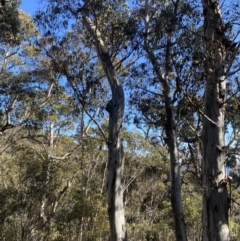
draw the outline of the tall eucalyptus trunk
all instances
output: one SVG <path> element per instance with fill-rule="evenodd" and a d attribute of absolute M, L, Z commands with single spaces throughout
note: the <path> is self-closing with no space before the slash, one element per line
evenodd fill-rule
<path fill-rule="evenodd" d="M 220 8 L 218 0 L 202 0 L 204 19 L 204 34 L 206 46 L 206 57 L 204 65 L 206 78 L 205 95 L 205 114 L 203 118 L 203 133 L 202 137 L 203 147 L 203 241 L 229 241 L 230 239 L 228 220 L 227 178 L 225 164 L 226 157 L 224 139 L 224 125 L 225 111 L 226 89 L 226 71 L 225 67 L 226 49 L 226 42 L 227 40 L 224 33 L 224 24 L 222 20 Z"/>
<path fill-rule="evenodd" d="M 166 113 L 165 132 L 166 130 L 166 141 L 170 155 L 171 169 L 171 180 L 172 184 L 171 189 L 171 202 L 173 210 L 174 215 L 176 240 L 181 241 L 185 241 L 187 240 L 185 224 L 182 205 L 181 192 L 181 186 L 180 165 L 177 140 L 177 133 L 175 120 L 174 118 L 173 103 L 172 99 L 170 95 L 170 85 L 169 80 L 167 75 L 162 75 L 159 65 L 155 56 L 145 44 L 145 49 L 148 55 L 149 60 L 153 66 L 155 73 L 162 84 L 163 88 L 165 109 Z"/>
<path fill-rule="evenodd" d="M 173 107 L 171 103 L 172 101 L 170 97 L 169 84 L 168 79 L 165 80 L 164 89 L 165 104 L 166 114 L 166 122 L 165 126 L 166 132 L 166 141 L 169 151 L 170 155 L 171 169 L 171 180 L 172 184 L 171 193 L 171 202 L 173 210 L 174 215 L 175 227 L 176 240 L 181 241 L 185 241 L 187 240 L 185 223 L 184 219 L 182 203 L 181 190 L 181 182 L 180 165 L 179 154 L 178 150 L 177 137 L 176 124 L 174 120 L 174 116 Z"/>
<path fill-rule="evenodd" d="M 158 61 L 158 59 L 153 50 L 149 45 L 148 41 L 149 27 L 149 19 L 148 10 L 150 1 L 145 0 L 145 16 L 144 20 L 145 26 L 145 30 L 144 49 L 147 53 L 147 57 L 152 65 L 154 72 L 162 86 L 164 102 L 165 110 L 166 114 L 165 123 L 166 143 L 170 154 L 171 170 L 171 201 L 173 212 L 175 224 L 175 232 L 176 240 L 181 241 L 187 241 L 186 229 L 185 224 L 183 210 L 181 192 L 181 185 L 180 164 L 178 147 L 177 140 L 177 136 L 176 123 L 174 115 L 174 110 L 173 106 L 174 102 L 171 96 L 171 85 L 169 75 L 170 77 L 170 71 L 171 48 L 172 44 L 171 39 L 171 31 L 166 36 L 166 44 L 164 64 L 165 68 L 164 74 L 161 69 L 161 65 Z M 176 14 L 178 7 L 177 3 L 174 10 L 175 14 Z"/>
<path fill-rule="evenodd" d="M 185 241 L 187 240 L 185 224 L 183 212 L 181 193 L 181 185 L 180 164 L 178 148 L 177 139 L 177 134 L 176 125 L 174 117 L 173 102 L 170 93 L 170 84 L 169 80 L 168 73 L 164 75 L 161 71 L 156 57 L 153 53 L 148 46 L 147 40 L 145 40 L 145 44 L 144 48 L 151 63 L 153 67 L 154 71 L 162 86 L 164 98 L 164 102 L 166 114 L 165 126 L 166 136 L 166 142 L 170 154 L 171 170 L 171 180 L 172 184 L 171 189 L 171 202 L 174 216 L 175 226 L 175 230 L 176 240 L 181 241 Z M 166 61 L 167 63 L 170 56 L 170 39 L 167 44 L 166 57 Z"/>
<path fill-rule="evenodd" d="M 123 180 L 124 158 L 123 147 L 121 139 L 121 134 L 124 111 L 124 93 L 122 85 L 118 78 L 117 74 L 115 70 L 110 56 L 104 42 L 100 32 L 89 16 L 88 5 L 88 1 L 85 1 L 85 5 L 81 11 L 84 23 L 88 31 L 93 38 L 98 57 L 101 62 L 102 66 L 111 88 L 112 98 L 105 109 L 109 112 L 109 125 L 108 148 L 108 210 L 110 225 L 110 241 L 127 241 L 127 234 L 125 220 L 123 197 L 124 189 Z"/>

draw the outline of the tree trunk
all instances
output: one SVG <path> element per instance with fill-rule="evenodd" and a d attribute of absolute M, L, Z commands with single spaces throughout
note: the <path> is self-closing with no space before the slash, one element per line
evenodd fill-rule
<path fill-rule="evenodd" d="M 175 223 L 175 228 L 176 240 L 181 241 L 185 241 L 187 240 L 185 224 L 182 205 L 181 190 L 181 183 L 180 168 L 178 148 L 177 141 L 176 125 L 174 121 L 174 117 L 172 107 L 170 103 L 170 98 L 165 93 L 165 97 L 166 119 L 166 129 L 167 143 L 169 150 L 170 154 L 171 168 L 172 189 L 171 190 L 171 202 L 173 210 Z M 165 92 L 167 92 L 166 89 Z"/>
<path fill-rule="evenodd" d="M 170 154 L 171 170 L 171 180 L 172 184 L 171 191 L 171 202 L 173 210 L 174 216 L 176 241 L 185 241 L 187 240 L 185 224 L 182 205 L 181 192 L 181 185 L 180 166 L 178 152 L 177 137 L 176 126 L 174 118 L 173 108 L 172 104 L 172 100 L 170 96 L 170 87 L 167 75 L 164 76 L 161 72 L 159 65 L 155 56 L 153 52 L 148 48 L 147 43 L 145 43 L 145 49 L 148 55 L 148 57 L 153 67 L 154 71 L 163 87 L 164 97 L 164 101 L 166 113 L 166 122 L 165 126 L 166 132 L 166 140 Z"/>
<path fill-rule="evenodd" d="M 95 41 L 94 43 L 96 48 L 97 53 L 102 65 L 102 67 L 108 80 L 112 93 L 112 98 L 105 109 L 109 112 L 109 126 L 108 149 L 108 210 L 110 225 L 110 241 L 127 241 L 127 234 L 125 220 L 123 197 L 124 188 L 123 183 L 123 177 L 124 159 L 123 146 L 121 140 L 121 133 L 124 110 L 124 93 L 123 88 L 114 69 L 113 63 L 102 39 L 101 34 L 89 17 L 89 13 L 87 7 L 87 1 L 85 1 L 85 8 L 82 9 L 83 20 L 86 27 L 89 32 L 93 37 Z"/>
<path fill-rule="evenodd" d="M 202 0 L 204 19 L 204 32 L 206 44 L 206 58 L 204 66 L 206 79 L 205 94 L 205 115 L 203 119 L 203 134 L 202 138 L 203 144 L 203 241 L 230 241 L 228 222 L 227 176 L 226 175 L 225 161 L 226 157 L 224 141 L 224 123 L 226 91 L 226 77 L 225 62 L 226 48 L 224 44 L 226 40 L 224 33 L 224 25 L 221 16 L 220 7 L 218 1 L 214 0 Z"/>
<path fill-rule="evenodd" d="M 161 66 L 158 62 L 158 60 L 153 51 L 149 46 L 147 37 L 149 32 L 149 14 L 148 16 L 149 1 L 145 1 L 145 19 L 144 17 L 145 29 L 144 50 L 145 50 L 150 61 L 153 67 L 154 72 L 162 86 L 163 93 L 164 97 L 164 102 L 166 114 L 166 121 L 165 125 L 166 137 L 166 143 L 168 147 L 170 155 L 171 169 L 171 180 L 172 184 L 171 189 L 171 202 L 174 216 L 175 226 L 175 235 L 177 241 L 186 241 L 187 239 L 186 230 L 183 212 L 181 193 L 181 185 L 180 166 L 178 149 L 176 125 L 174 116 L 173 105 L 173 101 L 170 94 L 169 71 L 171 69 L 170 65 L 171 51 L 170 46 L 172 46 L 171 39 L 171 34 L 170 32 L 166 34 L 166 49 L 164 62 L 165 68 L 165 75 L 161 70 Z M 176 4 L 174 11 L 177 15 L 178 4 Z"/>

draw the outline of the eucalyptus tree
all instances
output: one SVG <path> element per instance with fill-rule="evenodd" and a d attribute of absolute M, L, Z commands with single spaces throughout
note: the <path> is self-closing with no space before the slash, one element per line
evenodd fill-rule
<path fill-rule="evenodd" d="M 184 219 L 181 194 L 181 188 L 182 184 L 181 175 L 181 167 L 187 154 L 180 151 L 181 147 L 180 142 L 193 140 L 198 140 L 200 117 L 196 111 L 196 107 L 189 104 L 188 97 L 193 98 L 197 106 L 201 104 L 200 98 L 201 96 L 197 90 L 203 83 L 194 81 L 193 60 L 192 54 L 197 48 L 197 36 L 193 35 L 186 26 L 186 23 L 193 25 L 199 21 L 200 13 L 189 2 L 183 1 L 174 1 L 166 3 L 161 1 L 141 1 L 141 4 L 136 5 L 135 13 L 139 20 L 138 25 L 139 36 L 142 40 L 141 48 L 144 52 L 143 56 L 147 60 L 142 60 L 138 67 L 136 76 L 142 78 L 142 82 L 133 80 L 133 85 L 136 89 L 135 93 L 140 93 L 140 96 L 135 95 L 132 102 L 137 105 L 138 109 L 143 113 L 143 117 L 135 118 L 136 125 L 145 119 L 146 123 L 161 132 L 155 138 L 160 143 L 167 146 L 169 150 L 171 166 L 171 173 L 169 179 L 172 185 L 171 196 L 172 207 L 174 215 L 175 225 L 176 240 L 187 240 L 186 229 Z M 181 148 L 186 150 L 186 144 Z"/>
<path fill-rule="evenodd" d="M 152 4 L 145 0 L 144 13 L 144 19 L 145 31 L 144 46 L 143 46 L 152 65 L 154 72 L 162 86 L 163 91 L 164 105 L 166 117 L 165 132 L 166 130 L 166 142 L 168 146 L 170 152 L 171 168 L 171 175 L 172 189 L 171 196 L 172 206 L 174 214 L 176 235 L 176 239 L 184 241 L 187 240 L 183 212 L 182 207 L 181 190 L 180 167 L 179 156 L 178 152 L 177 139 L 176 126 L 174 118 L 173 109 L 173 102 L 171 99 L 169 79 L 170 77 L 170 46 L 172 41 L 171 38 L 171 29 L 166 35 L 166 51 L 164 67 L 165 74 L 161 70 L 156 56 L 152 50 L 148 36 L 149 31 L 150 33 L 149 21 L 151 21 L 150 14 L 148 10 Z M 173 7 L 173 11 L 176 12 L 178 5 L 177 3 Z"/>
<path fill-rule="evenodd" d="M 227 79 L 231 79 L 231 71 L 234 67 L 234 63 L 237 59 L 237 55 L 240 45 L 236 45 L 231 39 L 235 30 L 232 27 L 233 22 L 224 23 L 224 18 L 222 15 L 219 1 L 207 1 L 203 0 L 202 4 L 204 23 L 205 55 L 204 68 L 206 82 L 205 91 L 205 104 L 202 141 L 203 141 L 203 185 L 204 189 L 203 196 L 203 240 L 230 240 L 228 217 L 228 211 L 231 200 L 228 199 L 227 183 L 231 182 L 231 178 L 227 176 L 226 169 L 226 157 L 225 134 L 225 114 L 226 110 L 225 106 L 229 95 L 227 97 Z M 234 72 L 239 70 L 238 66 Z"/>
<path fill-rule="evenodd" d="M 111 240 L 127 240 L 127 236 L 125 220 L 123 197 L 124 188 L 123 181 L 123 175 L 124 159 L 123 146 L 121 138 L 121 131 L 123 122 L 125 102 L 123 88 L 122 84 L 123 78 L 120 73 L 124 61 L 132 52 L 128 47 L 129 41 L 124 34 L 124 26 L 128 24 L 129 14 L 127 10 L 127 6 L 124 1 L 119 1 L 117 7 L 114 2 L 110 1 L 105 2 L 101 1 L 85 1 L 83 5 L 78 2 L 68 2 L 64 3 L 57 1 L 51 1 L 49 4 L 51 10 L 57 14 L 61 14 L 67 27 L 67 19 L 76 22 L 76 27 L 73 31 L 75 36 L 81 41 L 83 40 L 82 51 L 83 55 L 92 56 L 97 55 L 98 61 L 92 61 L 92 67 L 95 71 L 97 65 L 104 75 L 96 81 L 85 78 L 82 74 L 84 72 L 83 68 L 69 72 L 64 67 L 62 72 L 67 78 L 68 83 L 72 87 L 74 94 L 78 93 L 77 97 L 82 107 L 85 102 L 82 93 L 79 92 L 79 86 L 73 84 L 73 80 L 79 82 L 82 75 L 86 88 L 86 93 L 90 97 L 88 100 L 91 106 L 92 96 L 91 91 L 93 87 L 99 91 L 101 84 L 106 79 L 110 88 L 110 95 L 111 100 L 104 105 L 109 115 L 108 120 L 109 124 L 107 136 L 98 124 L 98 127 L 102 132 L 105 142 L 108 147 L 108 211 L 110 223 L 111 236 Z M 54 26 L 53 22 L 42 20 L 42 26 L 47 24 Z M 43 18 L 41 13 L 35 18 L 40 22 Z M 77 71 L 80 74 L 72 77 Z M 89 117 L 96 123 L 95 118 Z M 84 108 L 85 114 L 88 109 Z M 78 60 L 74 59 L 80 63 L 81 59 Z M 71 56 L 75 58 L 72 52 Z M 58 64 L 57 68 L 61 67 Z"/>
<path fill-rule="evenodd" d="M 90 10 L 91 4 L 86 0 L 81 12 L 83 17 L 83 21 L 89 33 L 93 39 L 97 54 L 109 83 L 112 92 L 112 96 L 106 108 L 109 113 L 109 122 L 108 145 L 109 156 L 108 159 L 108 210 L 110 225 L 111 240 L 127 240 L 127 234 L 125 220 L 123 197 L 124 188 L 123 183 L 123 175 L 124 159 L 123 146 L 121 138 L 121 132 L 124 114 L 124 106 L 125 104 L 123 87 L 119 79 L 109 52 L 108 52 L 106 44 L 101 33 L 96 24 L 93 23 L 90 17 Z"/>

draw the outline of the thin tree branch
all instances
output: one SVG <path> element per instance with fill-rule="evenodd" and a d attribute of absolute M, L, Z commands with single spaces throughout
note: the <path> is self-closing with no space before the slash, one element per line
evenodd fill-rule
<path fill-rule="evenodd" d="M 217 123 L 212 120 L 206 115 L 205 115 L 201 109 L 196 106 L 198 105 L 194 104 L 194 103 L 185 91 L 185 95 L 186 97 L 192 105 L 193 106 L 195 107 L 200 114 L 210 122 L 213 124 L 217 126 Z"/>
<path fill-rule="evenodd" d="M 39 108 L 43 107 L 48 101 L 50 99 L 53 86 L 54 86 L 54 83 L 51 83 L 50 88 L 49 86 L 48 94 L 46 98 L 39 106 Z"/>
<path fill-rule="evenodd" d="M 81 144 L 78 145 L 70 150 L 64 155 L 60 157 L 55 156 L 51 154 L 48 155 L 48 157 L 56 160 L 65 160 L 68 156 L 72 155 L 72 154 L 75 150 L 81 146 L 83 145 Z"/>

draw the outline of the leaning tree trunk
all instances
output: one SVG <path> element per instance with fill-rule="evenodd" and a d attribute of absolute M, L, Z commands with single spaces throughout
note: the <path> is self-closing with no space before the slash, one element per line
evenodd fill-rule
<path fill-rule="evenodd" d="M 124 163 L 123 146 L 121 140 L 121 133 L 124 111 L 124 91 L 115 71 L 113 64 L 100 32 L 91 20 L 89 14 L 87 7 L 87 1 L 85 1 L 85 8 L 82 9 L 82 14 L 84 23 L 87 29 L 93 38 L 97 53 L 112 91 L 112 98 L 105 109 L 109 112 L 109 126 L 108 149 L 108 210 L 110 225 L 110 241 L 127 241 L 127 233 L 126 229 L 123 199 L 124 186 L 123 185 L 123 173 Z"/>
<path fill-rule="evenodd" d="M 221 16 L 220 8 L 218 0 L 202 0 L 204 19 L 204 32 L 206 44 L 206 59 L 204 64 L 206 80 L 205 93 L 205 114 L 203 118 L 203 133 L 202 137 L 203 145 L 203 241 L 230 241 L 228 222 L 227 175 L 226 177 L 225 161 L 224 128 L 225 105 L 226 95 L 226 76 L 225 63 L 226 49 L 225 44 L 227 40 L 224 33 L 224 25 Z"/>

